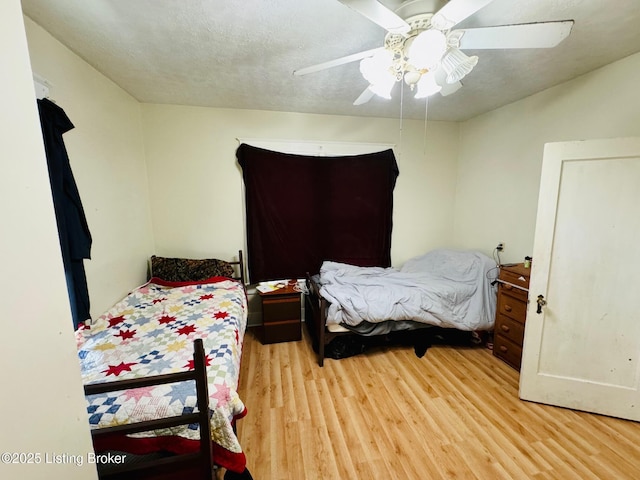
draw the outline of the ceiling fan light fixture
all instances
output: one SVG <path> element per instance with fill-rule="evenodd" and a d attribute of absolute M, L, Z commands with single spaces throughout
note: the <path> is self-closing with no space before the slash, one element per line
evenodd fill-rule
<path fill-rule="evenodd" d="M 391 72 L 392 56 L 390 52 L 385 50 L 379 52 L 372 56 L 363 59 L 360 63 L 360 71 L 363 76 L 370 84 L 368 88 L 377 95 L 387 99 L 391 98 L 390 92 L 396 81 L 396 76 Z"/>
<path fill-rule="evenodd" d="M 447 75 L 446 78 L 446 82 L 451 84 L 459 81 L 472 71 L 472 70 L 478 62 L 478 56 L 468 56 L 458 49 L 453 49 L 449 49 L 447 53 L 442 60 L 442 66 Z"/>
<path fill-rule="evenodd" d="M 377 84 L 380 77 L 391 76 L 389 69 L 392 63 L 392 54 L 386 50 L 382 50 L 375 53 L 374 56 L 363 58 L 360 63 L 360 71 L 364 78 L 372 84 Z"/>
<path fill-rule="evenodd" d="M 374 93 L 378 96 L 387 100 L 391 99 L 391 91 L 395 83 L 395 79 L 392 82 L 388 83 L 381 82 L 377 84 L 371 84 L 368 88 Z"/>
<path fill-rule="evenodd" d="M 433 29 L 429 29 L 422 32 L 412 39 L 407 49 L 407 58 L 412 65 L 418 70 L 427 69 L 431 69 L 437 66 L 447 49 L 447 38 L 441 31 Z"/>
<path fill-rule="evenodd" d="M 416 84 L 420 81 L 421 77 L 421 73 L 413 68 L 408 70 L 404 73 L 404 79 L 405 83 L 413 89 Z"/>
<path fill-rule="evenodd" d="M 431 25 L 436 29 L 441 31 L 445 31 L 451 29 L 456 23 L 456 22 L 447 18 L 441 12 L 437 12 L 431 19 Z"/>
<path fill-rule="evenodd" d="M 435 74 L 429 72 L 421 76 L 421 77 L 417 84 L 417 91 L 415 97 L 416 99 L 425 98 L 441 91 L 442 87 L 436 82 Z"/>

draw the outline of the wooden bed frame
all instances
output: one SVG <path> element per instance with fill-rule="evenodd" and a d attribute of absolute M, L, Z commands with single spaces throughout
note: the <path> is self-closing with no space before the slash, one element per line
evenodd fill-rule
<path fill-rule="evenodd" d="M 231 265 L 237 265 L 239 272 L 238 276 L 234 276 L 233 279 L 240 281 L 243 286 L 245 290 L 245 294 L 246 294 L 245 271 L 243 256 L 242 250 L 238 250 L 238 261 L 227 261 Z"/>
<path fill-rule="evenodd" d="M 200 479 L 213 480 L 219 478 L 224 469 L 216 471 L 211 444 L 211 426 L 209 416 L 209 399 L 206 360 L 202 339 L 195 339 L 194 344 L 194 370 L 148 377 L 84 385 L 85 395 L 91 395 L 187 381 L 195 381 L 198 412 L 116 426 L 91 429 L 92 440 L 114 436 L 120 436 L 188 424 L 199 423 L 200 445 L 198 453 L 178 454 L 156 458 L 146 459 L 142 456 L 140 461 L 118 465 L 110 465 L 106 468 L 98 468 L 99 479 L 136 480 L 140 479 L 169 480 L 188 478 L 194 480 Z M 239 270 L 232 278 L 241 282 L 246 293 L 245 275 L 242 251 L 240 249 L 237 261 L 226 261 L 231 265 Z M 247 469 L 241 474 L 228 471 L 223 478 L 250 480 L 252 477 Z"/>
<path fill-rule="evenodd" d="M 312 338 L 312 345 L 314 350 L 318 355 L 319 366 L 322 367 L 324 363 L 326 345 L 337 336 L 355 334 L 351 332 L 330 332 L 326 326 L 326 316 L 329 302 L 320 295 L 317 284 L 311 278 L 310 274 L 307 272 L 306 284 L 308 293 L 305 297 L 305 323 Z"/>
<path fill-rule="evenodd" d="M 202 339 L 196 339 L 194 343 L 194 370 L 163 375 L 95 384 L 85 385 L 85 395 L 90 395 L 186 381 L 195 381 L 196 385 L 198 413 L 187 414 L 146 421 L 91 430 L 92 439 L 96 439 L 116 435 L 118 436 L 195 423 L 199 423 L 200 433 L 200 448 L 198 453 L 183 454 L 131 464 L 114 465 L 99 472 L 99 478 L 135 479 L 162 478 L 158 476 L 179 472 L 182 476 L 186 470 L 199 472 L 198 478 L 212 480 L 214 476 L 214 465 L 211 444 L 211 427 L 209 419 L 209 400 L 205 356 Z"/>

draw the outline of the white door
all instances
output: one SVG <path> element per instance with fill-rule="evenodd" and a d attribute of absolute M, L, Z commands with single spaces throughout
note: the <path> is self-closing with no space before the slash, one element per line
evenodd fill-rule
<path fill-rule="evenodd" d="M 640 138 L 627 138 L 555 143 L 545 145 L 538 209 L 520 383 L 520 398 L 532 401 L 640 421 Z M 546 303 L 538 314 L 537 298 L 540 294 Z"/>

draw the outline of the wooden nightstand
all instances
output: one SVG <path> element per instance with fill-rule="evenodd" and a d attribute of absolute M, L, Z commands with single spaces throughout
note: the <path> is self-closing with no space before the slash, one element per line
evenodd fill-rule
<path fill-rule="evenodd" d="M 494 342 L 493 351 L 494 355 L 500 358 L 513 367 L 520 371 L 527 308 L 529 284 L 531 268 L 524 268 L 524 264 L 519 264 L 512 266 L 500 266 L 496 316 L 494 332 Z"/>
<path fill-rule="evenodd" d="M 262 303 L 262 314 L 263 328 L 262 343 L 266 344 L 291 341 L 297 341 L 301 340 L 301 296 L 300 292 L 295 290 L 293 285 L 287 285 L 287 286 L 271 292 L 263 293 L 259 292 Z"/>

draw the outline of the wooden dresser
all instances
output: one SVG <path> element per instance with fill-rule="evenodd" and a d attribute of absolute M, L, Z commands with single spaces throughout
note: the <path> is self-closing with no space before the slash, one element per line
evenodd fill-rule
<path fill-rule="evenodd" d="M 497 307 L 494 334 L 494 342 L 493 351 L 494 355 L 500 358 L 513 367 L 520 370 L 527 307 L 528 293 L 531 268 L 524 268 L 524 264 L 516 264 L 516 265 L 500 267 L 498 282 Z"/>

